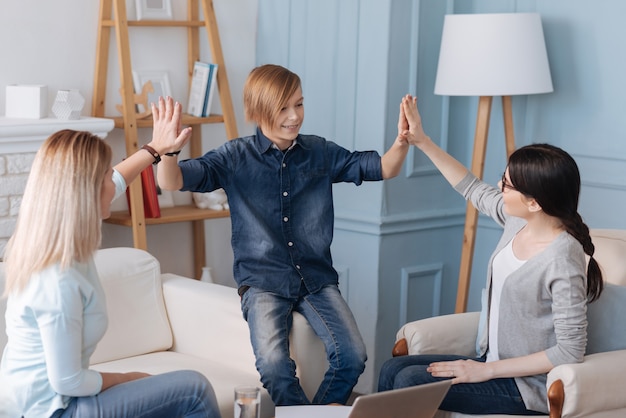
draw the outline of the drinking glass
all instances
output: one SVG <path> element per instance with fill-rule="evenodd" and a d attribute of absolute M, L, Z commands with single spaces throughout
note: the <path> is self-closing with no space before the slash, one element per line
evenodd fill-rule
<path fill-rule="evenodd" d="M 260 390 L 258 387 L 250 386 L 237 386 L 234 391 L 235 402 L 234 405 L 234 418 L 260 418 Z"/>

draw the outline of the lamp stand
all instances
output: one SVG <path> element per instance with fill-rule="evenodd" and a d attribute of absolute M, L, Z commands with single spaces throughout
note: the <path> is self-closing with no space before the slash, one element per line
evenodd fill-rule
<path fill-rule="evenodd" d="M 455 313 L 466 312 L 476 235 L 478 212 L 469 201 L 466 207 L 466 214 L 462 248 Z M 479 99 L 471 171 L 476 176 L 481 179 L 483 175 L 490 118 L 493 96 L 481 96 Z M 502 96 L 502 103 L 507 159 L 515 149 L 511 96 Z"/>

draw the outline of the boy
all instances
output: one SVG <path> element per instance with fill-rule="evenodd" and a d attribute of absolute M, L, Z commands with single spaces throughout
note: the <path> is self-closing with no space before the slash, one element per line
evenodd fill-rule
<path fill-rule="evenodd" d="M 221 187 L 226 191 L 231 213 L 234 274 L 240 296 L 243 315 L 249 325 L 252 345 L 262 382 L 277 406 L 284 405 L 346 403 L 365 366 L 366 356 L 365 347 L 351 311 L 338 290 L 338 276 L 332 265 L 330 250 L 334 221 L 332 183 L 376 181 L 397 176 L 409 148 L 404 135 L 408 127 L 404 118 L 400 118 L 398 138 L 382 158 L 375 151 L 351 152 L 321 137 L 298 133 L 305 117 L 300 78 L 288 69 L 275 65 L 263 65 L 252 70 L 244 87 L 244 106 L 247 119 L 258 125 L 256 135 L 232 140 L 198 158 L 179 162 L 170 156 L 163 159 L 158 170 L 158 182 L 163 189 L 207 192 Z M 293 310 L 303 314 L 324 344 L 330 365 L 313 400 L 307 399 L 295 374 L 295 364 L 289 354 L 289 337 Z"/>

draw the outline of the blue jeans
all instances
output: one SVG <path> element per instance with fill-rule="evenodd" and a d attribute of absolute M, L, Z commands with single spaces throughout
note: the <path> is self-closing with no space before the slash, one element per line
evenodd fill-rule
<path fill-rule="evenodd" d="M 65 410 L 59 410 L 51 417 L 56 418 L 91 418 L 95 417 L 104 418 L 168 418 L 175 417 L 198 418 L 221 418 L 216 398 L 213 389 L 207 379 L 200 373 L 193 371 L 186 370 L 161 374 L 128 382 L 113 386 L 94 396 L 80 397 L 73 398 Z"/>
<path fill-rule="evenodd" d="M 527 410 L 516 384 L 514 378 L 499 378 L 479 383 L 465 383 L 452 385 L 440 406 L 442 410 L 471 414 L 501 414 L 524 415 L 542 415 L 540 412 Z M 441 361 L 450 361 L 462 359 L 470 359 L 478 361 L 484 361 L 484 359 L 471 358 L 453 355 L 410 355 L 392 358 L 384 363 L 379 376 L 378 391 L 383 391 L 419 385 L 445 379 L 433 377 L 426 369 L 430 363 Z"/>
<path fill-rule="evenodd" d="M 312 404 L 346 403 L 354 386 L 365 367 L 366 353 L 364 344 L 351 311 L 335 285 L 329 285 L 322 288 L 318 293 L 309 294 L 303 285 L 298 298 L 286 298 L 273 293 L 250 287 L 242 296 L 242 312 L 250 328 L 251 342 L 256 358 L 256 366 L 264 386 L 277 406 Z M 329 367 L 312 401 L 307 398 L 296 376 L 296 364 L 290 357 L 289 344 L 289 336 L 292 325 L 292 315 L 294 311 L 302 314 L 308 321 L 314 331 L 321 339 L 325 347 Z"/>

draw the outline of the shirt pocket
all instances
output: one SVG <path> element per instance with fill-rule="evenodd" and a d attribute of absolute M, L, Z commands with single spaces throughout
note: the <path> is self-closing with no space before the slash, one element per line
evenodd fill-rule
<path fill-rule="evenodd" d="M 315 179 L 325 177 L 329 176 L 328 175 L 328 170 L 324 168 L 311 168 L 307 169 L 303 169 L 299 171 L 299 173 L 302 178 L 309 179 Z"/>

